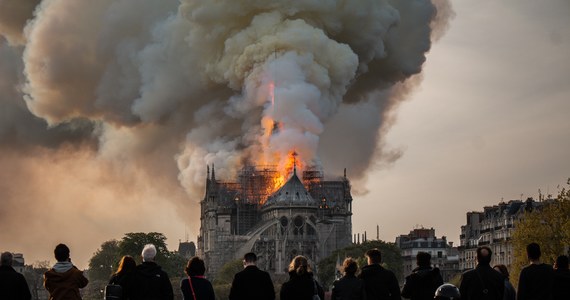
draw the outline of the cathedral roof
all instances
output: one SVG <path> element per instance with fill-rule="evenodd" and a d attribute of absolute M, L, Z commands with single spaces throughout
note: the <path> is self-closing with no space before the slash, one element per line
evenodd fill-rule
<path fill-rule="evenodd" d="M 264 206 L 309 206 L 311 207 L 319 205 L 317 203 L 311 196 L 307 191 L 301 181 L 297 176 L 295 171 L 290 179 L 278 190 L 270 196 Z"/>

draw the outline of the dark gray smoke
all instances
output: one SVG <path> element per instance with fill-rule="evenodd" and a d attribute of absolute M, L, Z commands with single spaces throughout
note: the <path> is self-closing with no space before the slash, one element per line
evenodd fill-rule
<path fill-rule="evenodd" d="M 197 226 L 196 203 L 202 196 L 206 164 L 215 163 L 218 177 L 230 177 L 243 162 L 285 164 L 289 152 L 296 150 L 304 165 L 320 164 L 328 174 L 339 174 L 346 167 L 356 186 L 370 168 L 396 160 L 403 153 L 386 147 L 383 137 L 395 118 L 395 109 L 409 91 L 421 81 L 420 72 L 433 39 L 441 36 L 453 14 L 448 1 L 380 1 L 376 0 L 342 1 L 207 1 L 189 0 L 175 1 L 105 0 L 97 1 L 46 0 L 5 2 L 0 5 L 0 101 L 1 183 L 0 196 L 5 204 L 0 212 L 3 227 L 15 229 L 0 233 L 0 240 L 15 241 L 17 236 L 30 234 L 24 227 L 14 225 L 20 217 L 27 214 L 46 231 L 57 231 L 63 224 L 61 219 L 73 215 L 76 231 L 59 237 L 89 242 L 81 245 L 95 249 L 102 239 L 151 224 L 159 227 L 150 230 L 168 232 L 177 224 L 140 219 L 161 203 L 174 203 L 181 218 Z M 83 234 L 85 230 L 98 232 L 100 240 Z M 44 231 L 37 239 L 55 240 Z M 8 246 L 25 248 L 22 243 L 13 242 Z M 125 224 L 120 228 L 103 224 Z M 279 131 L 271 130 L 276 122 Z"/>

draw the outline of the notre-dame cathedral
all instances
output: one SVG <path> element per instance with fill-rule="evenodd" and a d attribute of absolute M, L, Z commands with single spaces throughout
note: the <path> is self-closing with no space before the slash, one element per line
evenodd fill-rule
<path fill-rule="evenodd" d="M 225 181 L 216 179 L 213 165 L 211 171 L 208 166 L 205 196 L 201 203 L 201 222 L 200 233 L 197 240 L 197 255 L 204 259 L 210 276 L 214 276 L 225 263 L 242 258 L 246 252 L 255 252 L 258 256 L 258 267 L 274 274 L 286 274 L 288 265 L 292 258 L 299 254 L 307 257 L 313 266 L 335 250 L 350 245 L 352 236 L 352 199 L 350 182 L 345 175 L 335 180 L 325 180 L 322 172 L 314 169 L 304 170 L 300 179 L 295 166 L 288 180 L 281 186 L 275 186 L 279 173 L 272 167 L 246 166 L 238 174 L 236 181 Z"/>

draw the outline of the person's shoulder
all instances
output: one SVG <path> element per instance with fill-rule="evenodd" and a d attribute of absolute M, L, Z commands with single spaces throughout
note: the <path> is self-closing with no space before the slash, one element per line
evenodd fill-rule
<path fill-rule="evenodd" d="M 160 275 L 168 279 L 169 277 L 169 276 L 167 272 L 161 269 L 159 269 L 158 273 L 162 274 Z"/>
<path fill-rule="evenodd" d="M 468 278 L 474 275 L 477 270 L 475 269 L 469 269 L 471 270 L 467 270 L 462 273 L 462 277 L 466 277 Z"/>
<path fill-rule="evenodd" d="M 412 281 L 416 279 L 418 276 L 419 275 L 415 272 L 412 272 L 412 273 L 405 277 L 406 282 Z"/>

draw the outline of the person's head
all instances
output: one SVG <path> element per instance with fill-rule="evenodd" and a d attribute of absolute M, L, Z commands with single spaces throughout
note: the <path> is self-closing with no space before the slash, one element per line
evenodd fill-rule
<path fill-rule="evenodd" d="M 557 257 L 555 264 L 555 269 L 558 270 L 568 270 L 569 268 L 569 260 L 568 256 L 565 255 L 561 255 Z"/>
<path fill-rule="evenodd" d="M 489 265 L 491 261 L 492 255 L 492 251 L 489 247 L 485 246 L 482 246 L 477 248 L 476 253 L 476 257 L 478 264 L 485 265 Z"/>
<path fill-rule="evenodd" d="M 460 299 L 460 292 L 458 288 L 452 284 L 447 283 L 442 285 L 437 288 L 433 299 L 452 300 Z"/>
<path fill-rule="evenodd" d="M 185 269 L 186 274 L 189 276 L 200 276 L 204 275 L 205 271 L 206 271 L 205 264 L 203 260 L 196 256 L 194 256 L 189 260 Z"/>
<path fill-rule="evenodd" d="M 128 272 L 134 270 L 136 267 L 136 263 L 132 256 L 126 255 L 121 258 L 116 274 L 118 274 L 124 272 Z"/>
<path fill-rule="evenodd" d="M 540 246 L 536 243 L 531 243 L 526 246 L 527 255 L 528 259 L 532 261 L 536 261 L 540 259 L 541 253 Z"/>
<path fill-rule="evenodd" d="M 375 248 L 367 251 L 365 254 L 366 257 L 369 265 L 376 264 L 380 264 L 381 262 L 381 253 L 379 249 Z"/>
<path fill-rule="evenodd" d="M 312 271 L 308 263 L 308 260 L 303 256 L 300 255 L 293 258 L 289 265 L 288 271 L 290 272 L 294 272 L 298 275 L 301 275 L 312 272 Z"/>
<path fill-rule="evenodd" d="M 509 278 L 509 274 L 508 270 L 506 266 L 502 264 L 497 264 L 499 265 L 495 265 L 493 268 L 500 273 L 506 278 Z"/>
<path fill-rule="evenodd" d="M 421 267 L 429 267 L 431 264 L 431 256 L 429 253 L 425 252 L 418 252 L 416 256 L 416 261 L 418 266 Z"/>
<path fill-rule="evenodd" d="M 157 252 L 156 247 L 152 244 L 146 244 L 143 249 L 141 255 L 144 263 L 145 262 L 153 262 L 156 256 Z"/>
<path fill-rule="evenodd" d="M 244 266 L 256 265 L 257 257 L 255 253 L 251 252 L 244 254 L 243 262 Z"/>
<path fill-rule="evenodd" d="M 54 255 L 57 261 L 60 262 L 64 262 L 69 261 L 70 255 L 70 249 L 64 244 L 59 244 L 55 247 L 54 251 Z"/>
<path fill-rule="evenodd" d="M 0 266 L 12 266 L 13 258 L 13 254 L 9 252 L 3 252 L 0 256 Z"/>
<path fill-rule="evenodd" d="M 358 263 L 353 259 L 349 257 L 345 259 L 342 266 L 343 272 L 344 274 L 349 275 L 355 275 L 358 269 Z"/>

